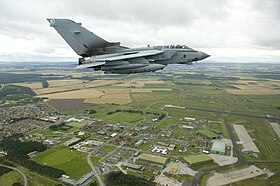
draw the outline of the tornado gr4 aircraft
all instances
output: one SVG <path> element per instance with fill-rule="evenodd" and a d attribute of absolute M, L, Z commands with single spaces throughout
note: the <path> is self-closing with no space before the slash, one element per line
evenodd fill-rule
<path fill-rule="evenodd" d="M 150 72 L 154 72 L 158 70 L 161 70 L 169 64 L 190 64 L 209 57 L 209 55 L 203 52 L 195 50 L 184 45 L 170 45 L 136 48 L 130 48 L 121 46 L 119 42 L 109 42 L 105 40 L 81 26 L 81 24 L 68 19 L 47 19 L 49 22 L 51 27 L 54 27 L 56 30 L 75 52 L 80 56 L 78 69 L 87 68 L 92 68 L 95 70 L 105 71 L 105 73 L 127 74 L 135 73 Z"/>

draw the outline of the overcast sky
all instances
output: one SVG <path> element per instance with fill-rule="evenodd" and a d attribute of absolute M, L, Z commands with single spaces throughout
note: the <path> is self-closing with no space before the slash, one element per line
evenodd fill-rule
<path fill-rule="evenodd" d="M 78 56 L 76 54 L 47 22 L 45 18 L 68 18 L 81 23 L 87 28 L 108 41 L 120 41 L 124 46 L 133 47 L 167 44 L 185 44 L 195 49 L 201 50 L 211 55 L 208 59 L 213 61 L 248 62 L 280 62 L 280 0 L 156 0 L 43 0 L 0 0 L 0 61 L 70 61 L 77 61 Z"/>

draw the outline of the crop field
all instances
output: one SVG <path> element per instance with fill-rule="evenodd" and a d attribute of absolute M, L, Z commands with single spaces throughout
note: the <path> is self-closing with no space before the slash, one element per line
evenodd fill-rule
<path fill-rule="evenodd" d="M 147 88 L 135 89 L 135 88 L 130 91 L 133 93 L 144 93 L 156 91 L 172 91 L 172 89 L 164 88 Z"/>
<path fill-rule="evenodd" d="M 101 90 L 91 89 L 84 89 L 80 90 L 70 91 L 64 92 L 49 94 L 47 94 L 39 96 L 37 97 L 48 97 L 48 99 L 80 99 L 93 98 L 97 98 L 103 95 L 103 92 Z"/>
<path fill-rule="evenodd" d="M 49 85 L 49 87 L 57 87 L 66 86 L 80 84 L 84 82 L 83 80 L 73 79 L 66 79 L 64 80 L 49 80 L 47 81 Z"/>
<path fill-rule="evenodd" d="M 50 99 L 52 100 L 48 100 L 47 104 L 48 104 L 59 111 L 63 112 L 64 111 L 68 111 L 79 110 L 87 108 L 92 106 L 94 105 L 90 103 L 86 103 L 85 104 L 84 99 Z"/>
<path fill-rule="evenodd" d="M 134 94 L 132 95 L 136 102 L 142 102 L 154 100 L 159 100 L 163 99 L 167 97 L 167 95 L 152 93 L 148 93 L 144 94 L 140 93 L 136 93 L 138 94 Z"/>
<path fill-rule="evenodd" d="M 66 175 L 69 175 L 71 178 L 78 179 L 86 173 L 91 170 L 86 160 L 86 155 L 82 153 L 77 151 L 71 150 L 63 146 L 59 146 L 48 150 L 41 153 L 35 156 L 34 159 L 37 162 L 43 165 L 51 166 L 65 171 Z"/>
<path fill-rule="evenodd" d="M 124 81 L 114 86 L 123 87 L 128 87 L 126 88 L 132 87 L 141 88 L 147 85 L 153 85 L 151 84 L 161 85 L 165 85 L 165 82 L 161 80 L 157 79 L 152 79 L 153 78 L 149 79 L 136 79 L 128 81 Z"/>
<path fill-rule="evenodd" d="M 42 88 L 42 83 L 40 82 L 24 82 L 22 83 L 14 83 L 15 85 L 28 87 L 32 89 L 38 89 Z"/>
<path fill-rule="evenodd" d="M 94 97 L 92 97 L 88 96 L 85 100 L 86 103 L 104 104 L 108 104 L 106 103 L 113 104 L 111 103 L 118 104 L 125 104 L 130 102 L 129 90 L 127 89 L 123 89 L 107 88 L 99 89 L 94 89 L 102 93 L 102 95 Z"/>
<path fill-rule="evenodd" d="M 1 186 L 5 186 L 12 185 L 16 183 L 23 184 L 23 180 L 22 175 L 15 171 L 10 171 L 12 172 L 9 172 L 1 176 L 0 177 L 0 184 Z"/>
<path fill-rule="evenodd" d="M 226 89 L 228 93 L 239 95 L 263 95 L 276 94 L 280 94 L 280 81 L 271 81 L 267 82 L 261 81 L 262 82 L 256 81 L 239 81 L 238 83 L 232 84 L 237 89 Z"/>

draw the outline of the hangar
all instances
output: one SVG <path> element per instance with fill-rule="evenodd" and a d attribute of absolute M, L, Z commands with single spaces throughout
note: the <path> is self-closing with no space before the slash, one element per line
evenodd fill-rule
<path fill-rule="evenodd" d="M 211 149 L 210 153 L 211 151 L 211 154 L 216 154 L 225 155 L 225 144 L 224 142 L 215 140 L 212 145 Z"/>

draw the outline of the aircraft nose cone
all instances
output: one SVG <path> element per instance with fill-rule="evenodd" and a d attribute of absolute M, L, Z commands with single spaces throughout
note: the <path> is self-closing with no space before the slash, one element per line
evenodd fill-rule
<path fill-rule="evenodd" d="M 208 58 L 210 55 L 207 54 L 203 52 L 200 52 L 200 56 L 201 60 Z"/>

